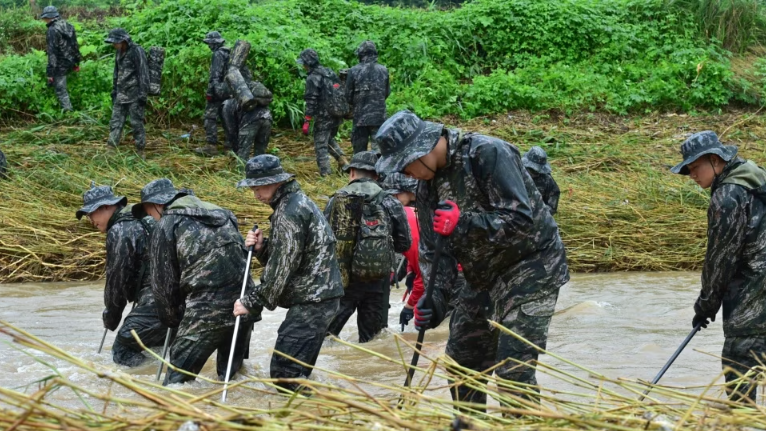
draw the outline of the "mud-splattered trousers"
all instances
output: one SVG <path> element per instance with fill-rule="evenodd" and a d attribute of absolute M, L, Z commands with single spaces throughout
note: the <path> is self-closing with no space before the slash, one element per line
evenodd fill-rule
<path fill-rule="evenodd" d="M 144 125 L 145 111 L 145 101 L 137 101 L 130 103 L 122 104 L 116 102 L 113 106 L 112 116 L 109 122 L 110 131 L 108 145 L 116 147 L 121 141 L 123 127 L 128 117 L 130 117 L 130 122 L 135 143 L 136 150 L 143 150 L 146 145 L 146 137 Z"/>
<path fill-rule="evenodd" d="M 226 135 L 227 145 L 241 159 L 245 162 L 252 157 L 265 153 L 268 146 L 272 123 L 272 116 L 268 107 L 258 107 L 250 111 L 244 111 L 239 108 L 236 99 L 228 99 L 223 106 L 223 122 Z"/>

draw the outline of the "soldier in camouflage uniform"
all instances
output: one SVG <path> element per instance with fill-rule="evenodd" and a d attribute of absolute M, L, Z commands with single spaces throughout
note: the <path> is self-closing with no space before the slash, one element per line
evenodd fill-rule
<path fill-rule="evenodd" d="M 546 207 L 530 176 L 526 173 L 518 150 L 510 144 L 492 137 L 449 129 L 440 124 L 423 121 L 407 110 L 395 114 L 384 123 L 376 136 L 382 155 L 375 168 L 382 173 L 402 172 L 419 180 L 416 198 L 420 231 L 420 264 L 425 286 L 433 273 L 436 277 L 432 303 L 427 305 L 423 295 L 415 310 L 416 327 L 428 329 L 438 326 L 446 314 L 460 264 L 469 286 L 470 300 L 459 298 L 450 334 L 450 346 L 462 346 L 473 342 L 475 349 L 447 350 L 460 365 L 479 371 L 504 361 L 495 371 L 499 377 L 528 386 L 527 392 L 510 391 L 518 396 L 534 399 L 533 392 L 538 391 L 535 370 L 538 353 L 533 347 L 489 328 L 481 311 L 488 302 L 492 307 L 488 317 L 545 349 L 548 329 L 554 311 L 559 289 L 569 278 L 565 252 L 556 224 Z M 486 396 L 459 386 L 452 395 L 459 400 L 486 403 Z M 448 236 L 442 260 L 433 262 L 437 234 Z M 450 209 L 437 209 L 438 202 L 450 199 Z M 513 360 L 520 361 L 526 365 L 516 365 Z M 473 330 L 465 330 L 468 325 L 474 325 Z"/>
<path fill-rule="evenodd" d="M 560 189 L 551 174 L 552 169 L 547 160 L 547 154 L 540 146 L 533 146 L 522 158 L 522 162 L 533 180 L 544 202 L 548 207 L 552 215 L 556 215 L 558 206 L 560 194 Z"/>
<path fill-rule="evenodd" d="M 273 118 L 268 105 L 259 105 L 251 110 L 244 110 L 240 108 L 237 100 L 232 98 L 225 101 L 223 105 L 223 120 L 228 143 L 243 162 L 249 159 L 251 152 L 255 156 L 263 154 L 267 151 Z M 250 81 L 249 85 L 252 89 L 256 82 Z"/>
<path fill-rule="evenodd" d="M 338 194 L 364 195 L 366 205 L 379 203 L 387 214 L 390 231 L 387 236 L 393 241 L 393 248 L 396 253 L 402 253 L 408 250 L 411 244 L 411 235 L 404 208 L 398 200 L 383 190 L 375 181 L 378 177 L 374 167 L 378 157 L 374 151 L 363 151 L 355 154 L 344 170 L 349 173 L 350 184 L 338 190 Z M 376 282 L 361 282 L 352 280 L 345 289 L 345 294 L 340 303 L 340 310 L 328 329 L 328 333 L 338 336 L 346 323 L 353 313 L 357 311 L 357 322 L 360 344 L 369 341 L 387 326 L 390 286 L 390 278 L 387 276 Z M 335 201 L 333 197 L 325 208 L 324 215 L 329 221 Z"/>
<path fill-rule="evenodd" d="M 756 384 L 753 377 L 738 385 L 733 381 L 764 361 L 766 352 L 766 172 L 751 161 L 746 161 L 736 156 L 737 147 L 722 145 L 713 131 L 704 131 L 692 135 L 681 146 L 682 162 L 671 169 L 673 173 L 690 176 L 701 188 L 712 188 L 708 214 L 708 244 L 701 280 L 702 288 L 694 306 L 693 326 L 707 327 L 708 319 L 714 320 L 719 309 L 723 306 L 723 328 L 725 339 L 722 355 L 722 365 L 726 370 L 727 391 L 731 400 L 736 401 L 746 398 L 756 402 Z"/>
<path fill-rule="evenodd" d="M 335 239 L 328 223 L 316 205 L 302 191 L 294 176 L 283 170 L 277 157 L 272 155 L 260 155 L 249 160 L 246 165 L 246 178 L 238 183 L 238 187 L 250 187 L 259 201 L 272 207 L 274 213 L 270 216 L 271 236 L 267 240 L 259 230 L 249 232 L 245 244 L 254 247 L 256 257 L 264 267 L 261 283 L 234 304 L 234 315 L 258 314 L 263 306 L 272 311 L 277 307 L 287 308 L 288 312 L 278 331 L 275 350 L 310 365 L 315 364 L 328 327 L 339 307 L 339 299 L 343 294 L 335 251 Z M 275 353 L 271 359 L 270 374 L 273 379 L 308 378 L 312 370 Z M 300 386 L 296 383 L 284 380 L 276 383 L 285 390 L 294 391 Z"/>
<path fill-rule="evenodd" d="M 72 70 L 79 71 L 79 64 L 82 58 L 80 53 L 75 30 L 73 26 L 61 18 L 55 6 L 45 6 L 40 18 L 46 22 L 47 30 L 46 34 L 48 62 L 46 72 L 48 85 L 53 86 L 62 109 L 66 111 L 71 111 L 72 107 L 67 88 L 67 73 Z"/>
<path fill-rule="evenodd" d="M 334 138 L 343 119 L 332 116 L 328 111 L 324 97 L 324 90 L 325 80 L 335 76 L 331 69 L 321 66 L 317 52 L 312 49 L 307 49 L 301 52 L 297 61 L 308 73 L 305 86 L 304 98 L 306 106 L 304 124 L 302 130 L 304 135 L 308 135 L 310 122 L 314 120 L 314 141 L 317 163 L 321 176 L 325 176 L 331 173 L 331 170 L 328 153 L 334 157 L 341 168 L 349 163 Z"/>
<path fill-rule="evenodd" d="M 135 330 L 142 342 L 148 347 L 162 346 L 166 335 L 167 327 L 161 323 L 157 315 L 157 309 L 150 284 L 148 250 L 150 238 L 156 222 L 150 218 L 134 218 L 131 211 L 133 205 L 127 205 L 127 197 L 115 196 L 109 186 L 92 186 L 83 195 L 84 206 L 76 212 L 76 217 L 80 220 L 84 214 L 98 230 L 107 235 L 106 244 L 106 281 L 104 293 L 105 308 L 102 315 L 104 327 L 113 331 L 119 326 L 125 306 L 129 302 L 133 302 L 134 306 L 117 333 L 112 349 L 114 362 L 121 365 L 132 367 L 141 365 L 147 358 L 143 355 L 141 347 L 131 334 L 131 330 Z"/>
<path fill-rule="evenodd" d="M 369 140 L 375 136 L 379 127 L 386 120 L 386 99 L 390 95 L 389 74 L 386 67 L 377 63 L 378 54 L 375 44 L 369 40 L 361 43 L 357 50 L 357 54 L 360 63 L 350 69 L 345 85 L 346 96 L 349 103 L 353 108 L 353 124 L 351 139 L 354 153 L 367 150 Z M 377 146 L 373 139 L 372 149 L 377 151 Z"/>
<path fill-rule="evenodd" d="M 124 29 L 117 28 L 110 31 L 104 42 L 112 44 L 116 50 L 112 92 L 113 110 L 109 124 L 110 130 L 108 145 L 114 148 L 118 145 L 121 139 L 122 131 L 126 119 L 129 115 L 137 152 L 142 156 L 146 143 L 144 124 L 145 110 L 149 87 L 149 73 L 145 51 L 142 47 L 132 41 L 129 35 Z"/>
<path fill-rule="evenodd" d="M 211 354 L 217 350 L 216 368 L 219 379 L 224 380 L 233 336 L 235 320 L 230 312 L 232 303 L 239 297 L 246 261 L 246 252 L 238 227 L 236 217 L 229 211 L 175 189 L 168 179 L 158 179 L 147 184 L 141 191 L 141 204 L 133 207 L 134 217 L 141 217 L 148 213 L 158 222 L 151 240 L 150 251 L 151 285 L 156 300 L 160 320 L 169 327 L 179 329 L 170 350 L 170 364 L 197 375 Z M 239 370 L 247 354 L 249 338 L 253 322 L 260 320 L 260 308 L 253 307 L 251 315 L 243 322 L 235 347 L 232 375 Z M 195 378 L 169 369 L 163 384 L 186 382 Z M 249 279 L 248 284 L 252 288 L 253 282 Z"/>
<path fill-rule="evenodd" d="M 213 53 L 209 76 L 208 86 L 205 96 L 207 102 L 204 114 L 204 125 L 206 136 L 208 146 L 216 146 L 218 142 L 217 119 L 222 116 L 222 109 L 224 101 L 232 96 L 224 79 L 228 68 L 230 49 L 224 46 L 225 41 L 217 30 L 208 32 L 203 42 L 207 44 L 210 49 Z"/>

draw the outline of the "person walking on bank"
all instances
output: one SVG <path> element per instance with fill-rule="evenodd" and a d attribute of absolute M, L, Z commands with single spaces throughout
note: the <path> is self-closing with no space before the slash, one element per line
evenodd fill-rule
<path fill-rule="evenodd" d="M 82 59 L 74 27 L 69 23 L 61 18 L 57 8 L 53 6 L 45 6 L 40 17 L 46 24 L 47 28 L 46 37 L 48 62 L 46 72 L 48 85 L 53 87 L 58 100 L 63 110 L 72 111 L 72 106 L 67 89 L 67 74 L 71 71 L 79 72 L 79 64 Z"/>
<path fill-rule="evenodd" d="M 127 205 L 127 198 L 114 195 L 110 186 L 92 186 L 83 195 L 84 206 L 76 212 L 76 217 L 80 220 L 84 214 L 95 228 L 106 235 L 106 280 L 104 292 L 105 309 L 101 315 L 105 328 L 112 331 L 116 330 L 122 319 L 123 310 L 128 302 L 134 302 L 134 307 L 118 331 L 112 349 L 114 363 L 130 367 L 140 366 L 148 358 L 143 354 L 143 350 L 131 334 L 131 330 L 135 330 L 142 342 L 149 348 L 163 346 L 167 330 L 157 316 L 157 309 L 151 287 L 149 269 L 149 242 L 156 223 L 150 218 L 135 218 L 132 214 L 132 205 Z"/>
<path fill-rule="evenodd" d="M 535 348 L 490 328 L 482 311 L 486 301 L 480 295 L 485 294 L 493 309 L 490 318 L 542 348 L 546 345 L 548 328 L 555 308 L 559 288 L 570 279 L 565 252 L 556 224 L 539 195 L 530 176 L 525 173 L 517 148 L 497 138 L 446 128 L 441 124 L 424 121 L 405 109 L 393 115 L 380 128 L 376 136 L 382 155 L 376 166 L 378 173 L 403 172 L 419 181 L 416 202 L 420 234 L 420 263 L 424 284 L 428 285 L 428 277 L 433 273 L 437 278 L 430 308 L 425 303 L 426 296 L 421 297 L 414 312 L 417 328 L 429 329 L 438 326 L 446 315 L 453 286 L 458 278 L 458 263 L 462 266 L 471 293 L 476 294 L 476 300 L 466 302 L 459 298 L 451 323 L 447 352 L 459 364 L 477 371 L 482 371 L 502 362 L 495 371 L 499 377 L 521 384 L 527 390 L 511 391 L 516 396 L 537 400 L 530 392 L 538 391 L 534 365 L 539 353 Z M 458 385 L 451 395 L 457 400 L 486 404 L 486 395 Z M 437 235 L 449 236 L 440 262 L 433 262 Z M 438 203 L 447 200 L 451 209 L 438 209 Z M 432 273 L 431 265 L 438 265 Z"/>
<path fill-rule="evenodd" d="M 395 254 L 407 251 L 411 244 L 410 230 L 405 212 L 400 202 L 387 193 L 376 183 L 377 175 L 375 167 L 378 157 L 374 151 L 364 151 L 355 154 L 352 158 L 351 163 L 343 169 L 349 173 L 349 184 L 337 191 L 336 195 L 355 195 L 364 197 L 363 209 L 359 223 L 359 230 L 351 261 L 351 273 L 349 286 L 345 286 L 345 293 L 340 302 L 340 309 L 327 331 L 333 335 L 338 336 L 352 314 L 357 311 L 357 323 L 360 343 L 368 342 L 386 327 L 388 318 L 390 279 Z M 323 213 L 332 225 L 333 206 L 336 202 L 333 196 Z"/>
<path fill-rule="evenodd" d="M 255 156 L 265 153 L 268 146 L 273 119 L 269 106 L 272 100 L 272 93 L 259 82 L 251 79 L 248 83 L 248 87 L 254 95 L 261 95 L 262 97 L 256 96 L 257 104 L 252 110 L 243 110 L 236 99 L 230 98 L 224 102 L 222 111 L 224 126 L 227 137 L 227 143 L 244 164 L 250 158 L 251 152 Z"/>
<path fill-rule="evenodd" d="M 552 215 L 556 215 L 558 206 L 560 194 L 560 189 L 551 174 L 552 170 L 550 165 L 547 160 L 547 154 L 540 146 L 534 146 L 522 157 L 522 161 L 527 171 L 533 179 L 537 189 L 541 195 L 544 203 L 547 205 Z"/>
<path fill-rule="evenodd" d="M 723 330 L 725 338 L 722 354 L 722 367 L 730 369 L 725 374 L 728 395 L 733 402 L 748 399 L 755 403 L 757 387 L 754 376 L 739 385 L 733 382 L 766 359 L 766 241 L 766 171 L 750 161 L 737 157 L 737 147 L 723 145 L 713 131 L 704 131 L 692 135 L 681 146 L 683 161 L 671 169 L 673 173 L 690 176 L 700 187 L 712 189 L 708 212 L 707 250 L 701 278 L 701 291 L 694 305 L 695 315 L 691 326 L 706 328 L 710 320 L 714 321 L 718 310 L 723 306 Z"/>
<path fill-rule="evenodd" d="M 206 135 L 207 146 L 215 148 L 218 143 L 218 131 L 217 122 L 219 118 L 222 118 L 222 107 L 225 100 L 231 97 L 231 93 L 227 84 L 224 79 L 228 68 L 230 49 L 224 46 L 225 40 L 218 31 L 209 31 L 203 40 L 208 46 L 212 52 L 212 57 L 207 90 L 205 95 L 206 101 L 206 107 L 204 113 L 204 127 Z"/>
<path fill-rule="evenodd" d="M 355 154 L 368 149 L 368 142 L 375 136 L 379 127 L 386 119 L 386 100 L 390 94 L 389 75 L 387 68 L 377 63 L 378 54 L 375 44 L 368 40 L 361 43 L 356 52 L 360 62 L 349 70 L 345 85 L 346 97 L 353 110 L 353 125 L 351 135 L 351 143 Z M 372 149 L 377 151 L 377 144 L 372 140 Z"/>
<path fill-rule="evenodd" d="M 258 201 L 271 206 L 273 213 L 270 217 L 271 237 L 265 239 L 261 229 L 248 232 L 245 245 L 254 247 L 255 256 L 264 267 L 260 285 L 248 291 L 245 297 L 233 302 L 235 316 L 259 313 L 262 307 L 273 310 L 278 306 L 289 310 L 280 327 L 270 366 L 271 379 L 283 379 L 276 384 L 287 391 L 295 392 L 300 385 L 288 379 L 308 378 L 313 370 L 275 353 L 280 352 L 312 366 L 316 363 L 328 326 L 337 312 L 343 291 L 335 251 L 335 239 L 328 223 L 314 202 L 305 195 L 293 175 L 284 171 L 277 156 L 260 154 L 246 163 L 246 177 L 236 185 L 250 188 Z"/>
<path fill-rule="evenodd" d="M 305 104 L 305 116 L 302 131 L 304 135 L 308 135 L 311 121 L 314 121 L 313 135 L 317 162 L 321 176 L 330 175 L 331 169 L 328 153 L 335 158 L 340 168 L 347 166 L 348 162 L 343 151 L 336 142 L 335 137 L 342 122 L 342 117 L 331 115 L 330 110 L 331 99 L 328 95 L 340 88 L 339 80 L 336 74 L 329 68 L 320 65 L 318 53 L 312 49 L 307 49 L 301 52 L 297 61 L 308 73 L 306 80 L 304 96 Z"/>
<path fill-rule="evenodd" d="M 132 210 L 134 217 L 142 217 L 149 214 L 158 222 L 151 239 L 150 254 L 151 282 L 160 320 L 169 327 L 179 329 L 170 350 L 170 364 L 195 375 L 199 373 L 212 353 L 217 350 L 216 369 L 219 380 L 224 380 L 234 331 L 235 318 L 230 314 L 231 304 L 239 297 L 247 253 L 233 213 L 175 188 L 170 180 L 162 178 L 149 183 L 141 190 L 141 205 L 135 205 Z M 232 369 L 232 376 L 240 369 L 248 351 L 249 338 L 253 322 L 260 320 L 260 308 L 253 307 L 249 319 L 243 321 L 236 341 Z M 196 378 L 169 368 L 163 384 L 187 382 Z M 247 285 L 251 288 L 255 285 L 250 278 Z"/>
<path fill-rule="evenodd" d="M 137 153 L 143 158 L 146 139 L 144 125 L 145 110 L 149 87 L 149 73 L 145 51 L 142 47 L 132 41 L 127 31 L 121 28 L 115 28 L 109 32 L 105 42 L 113 45 L 116 51 L 113 76 L 112 105 L 112 116 L 109 123 L 110 131 L 108 145 L 114 149 L 120 143 L 123 127 L 129 115 Z"/>

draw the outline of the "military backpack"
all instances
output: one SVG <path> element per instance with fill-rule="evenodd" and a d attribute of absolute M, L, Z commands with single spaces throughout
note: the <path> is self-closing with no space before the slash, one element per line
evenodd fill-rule
<path fill-rule="evenodd" d="M 371 199 L 364 203 L 351 266 L 351 280 L 359 282 L 373 282 L 378 281 L 389 276 L 394 264 L 395 255 L 392 234 L 392 223 L 390 217 L 381 202 L 387 195 L 381 191 Z"/>
<path fill-rule="evenodd" d="M 326 106 L 328 113 L 334 117 L 341 118 L 345 117 L 350 112 L 350 108 L 346 99 L 344 87 L 335 73 L 330 68 L 325 68 L 325 73 L 322 74 L 323 77 L 322 82 L 322 98 Z"/>

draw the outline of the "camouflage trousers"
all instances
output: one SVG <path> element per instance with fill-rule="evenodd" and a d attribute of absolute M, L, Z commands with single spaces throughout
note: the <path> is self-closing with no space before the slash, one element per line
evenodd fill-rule
<path fill-rule="evenodd" d="M 475 371 L 483 371 L 502 362 L 495 372 L 499 378 L 510 381 L 508 386 L 501 385 L 500 390 L 514 396 L 534 401 L 540 398 L 533 393 L 538 391 L 535 364 L 539 356 L 536 349 L 519 340 L 496 329 L 491 328 L 487 320 L 491 315 L 492 305 L 487 292 L 473 292 L 466 286 L 457 300 L 450 323 L 450 333 L 445 352 L 460 365 Z M 505 327 L 544 349 L 546 345 L 548 331 L 559 291 L 547 296 L 511 309 L 501 323 Z M 486 404 L 486 394 L 474 391 L 468 387 L 456 384 L 451 390 L 454 401 L 475 403 L 481 405 Z M 521 384 L 514 386 L 510 382 Z"/>
<path fill-rule="evenodd" d="M 53 82 L 52 84 L 57 98 L 63 110 L 71 111 L 73 109 L 68 92 L 67 87 L 67 75 L 61 75 L 53 78 Z"/>
<path fill-rule="evenodd" d="M 216 361 L 216 372 L 219 380 L 224 381 L 234 332 L 234 326 L 221 326 L 200 332 L 185 334 L 176 338 L 170 350 L 170 363 L 174 366 L 194 374 L 199 374 L 209 357 L 217 350 Z M 253 328 L 253 322 L 247 322 L 240 325 L 236 341 L 230 377 L 234 376 L 241 368 L 244 360 L 248 357 L 250 338 Z M 168 370 L 163 385 L 174 383 L 182 383 L 196 378 L 177 371 Z"/>
<path fill-rule="evenodd" d="M 146 139 L 144 126 L 145 108 L 145 103 L 138 101 L 136 102 L 123 104 L 117 103 L 113 104 L 113 109 L 112 116 L 109 122 L 110 131 L 108 145 L 115 147 L 121 142 L 122 130 L 128 116 L 129 116 L 136 149 L 143 150 L 146 145 Z"/>
<path fill-rule="evenodd" d="M 340 164 L 344 153 L 337 143 L 335 139 L 339 126 L 334 124 L 326 125 L 317 121 L 314 126 L 314 131 L 313 133 L 317 164 L 321 175 L 323 176 L 331 174 L 331 168 L 328 153 Z"/>
<path fill-rule="evenodd" d="M 354 125 L 352 128 L 351 137 L 351 141 L 354 154 L 364 151 L 367 151 L 368 147 L 368 143 L 370 143 L 370 149 L 374 151 L 378 151 L 378 146 L 374 139 L 375 136 L 380 126 L 358 126 Z"/>
<path fill-rule="evenodd" d="M 360 343 L 368 342 L 381 332 L 387 326 L 388 308 L 388 289 L 380 290 L 381 289 L 372 290 L 350 287 L 345 291 L 345 295 L 340 300 L 340 309 L 328 328 L 328 332 L 333 335 L 338 336 L 347 322 L 355 311 L 357 313 L 357 324 Z"/>
<path fill-rule="evenodd" d="M 149 348 L 163 347 L 168 328 L 162 324 L 156 314 L 156 308 L 150 307 L 154 312 L 155 316 L 148 315 L 148 313 L 142 312 L 141 307 L 131 312 L 125 319 L 122 325 L 118 331 L 112 348 L 113 360 L 117 364 L 130 367 L 135 367 L 140 365 L 145 362 L 149 358 L 143 354 L 143 350 L 131 334 L 131 330 L 135 330 L 142 343 Z"/>
<path fill-rule="evenodd" d="M 274 379 L 304 379 L 310 376 L 312 369 L 299 364 L 288 358 L 276 353 L 280 352 L 290 357 L 310 365 L 315 365 L 329 326 L 339 309 L 340 299 L 336 298 L 316 303 L 299 304 L 291 307 L 288 311 L 285 319 L 278 330 L 278 335 L 270 365 L 270 376 Z M 296 391 L 300 385 L 293 382 L 284 381 L 275 383 L 279 386 L 290 391 Z"/>
<path fill-rule="evenodd" d="M 726 337 L 722 353 L 722 367 L 730 370 L 725 373 L 725 379 L 727 383 L 726 391 L 731 401 L 740 401 L 747 397 L 755 403 L 757 385 L 755 379 L 756 375 L 751 376 L 746 380 L 735 384 L 734 381 L 745 375 L 750 369 L 757 366 L 766 361 L 766 335 L 755 335 L 757 336 L 737 337 Z"/>
<path fill-rule="evenodd" d="M 222 117 L 222 113 L 223 101 L 208 101 L 204 113 L 203 122 L 206 135 L 206 140 L 208 144 L 217 145 L 218 141 L 218 130 L 217 123 L 218 119 Z"/>

